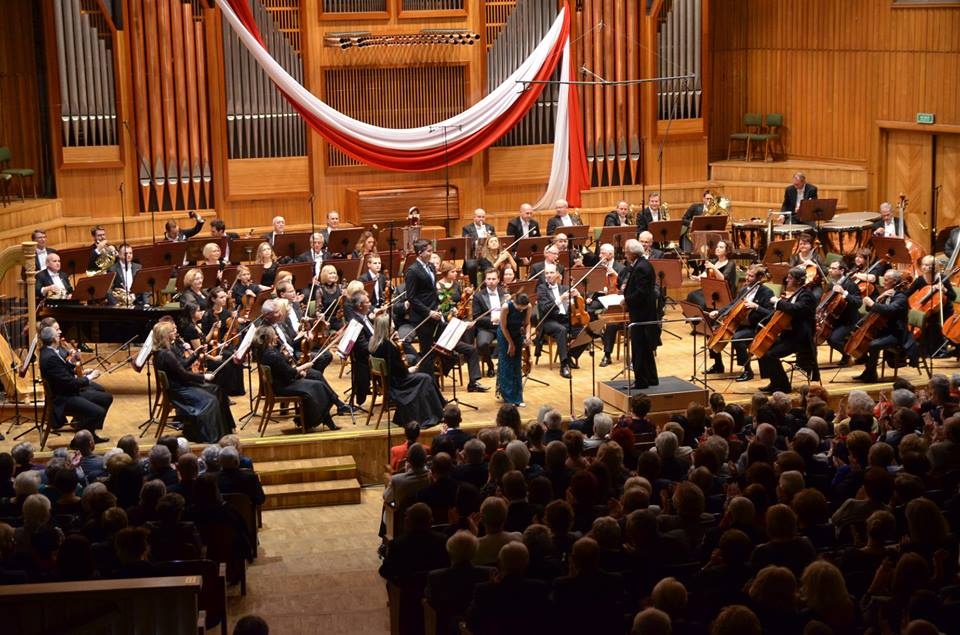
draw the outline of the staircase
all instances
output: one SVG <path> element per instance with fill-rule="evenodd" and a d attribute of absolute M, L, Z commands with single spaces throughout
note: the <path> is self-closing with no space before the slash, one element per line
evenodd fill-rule
<path fill-rule="evenodd" d="M 244 453 L 252 457 L 267 498 L 263 509 L 278 509 L 353 504 L 360 504 L 361 494 L 356 463 L 352 456 L 339 456 L 277 460 L 257 460 L 256 445 L 244 446 Z"/>

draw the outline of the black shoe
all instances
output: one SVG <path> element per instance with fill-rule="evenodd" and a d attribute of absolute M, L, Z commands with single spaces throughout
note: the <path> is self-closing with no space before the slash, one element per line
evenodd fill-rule
<path fill-rule="evenodd" d="M 605 354 L 599 364 L 599 367 L 605 367 L 611 365 L 612 363 L 610 356 L 606 355 Z"/>
<path fill-rule="evenodd" d="M 878 381 L 878 376 L 875 370 L 866 370 L 859 375 L 858 375 L 853 378 L 854 381 L 869 383 L 874 383 Z"/>
<path fill-rule="evenodd" d="M 352 412 L 352 408 L 348 405 L 340 405 L 337 409 L 337 416 L 344 415 L 350 415 Z"/>
<path fill-rule="evenodd" d="M 845 367 L 850 365 L 851 361 L 849 356 L 845 354 L 844 353 L 837 364 L 841 367 Z"/>
<path fill-rule="evenodd" d="M 496 376 L 496 371 L 493 365 L 489 365 L 487 370 L 486 375 L 488 378 L 492 378 Z"/>
<path fill-rule="evenodd" d="M 571 374 L 570 367 L 565 364 L 561 366 L 560 373 L 561 377 L 568 379 L 572 376 Z"/>
<path fill-rule="evenodd" d="M 754 379 L 754 374 L 752 370 L 747 368 L 744 368 L 740 375 L 734 380 L 738 382 L 743 382 L 750 381 Z"/>
<path fill-rule="evenodd" d="M 474 382 L 469 384 L 468 384 L 467 388 L 468 392 L 485 392 L 489 391 L 489 388 L 483 386 L 478 383 Z"/>
<path fill-rule="evenodd" d="M 577 359 L 572 357 L 568 359 L 568 365 L 573 369 L 580 369 L 579 364 Z"/>
<path fill-rule="evenodd" d="M 95 433 L 94 432 L 93 438 L 94 442 L 100 444 L 109 442 L 109 438 L 105 437 L 101 437 Z"/>
<path fill-rule="evenodd" d="M 706 370 L 706 374 L 724 374 L 725 370 L 723 365 L 718 363 L 714 363 L 711 367 Z"/>
<path fill-rule="evenodd" d="M 80 343 L 77 348 L 82 352 L 87 353 L 92 353 L 93 351 L 89 346 L 84 343 Z"/>
<path fill-rule="evenodd" d="M 333 431 L 337 431 L 342 429 L 342 428 L 334 423 L 329 423 L 328 426 L 329 430 Z"/>
<path fill-rule="evenodd" d="M 757 389 L 761 392 L 768 393 L 773 393 L 775 390 L 771 383 Z"/>

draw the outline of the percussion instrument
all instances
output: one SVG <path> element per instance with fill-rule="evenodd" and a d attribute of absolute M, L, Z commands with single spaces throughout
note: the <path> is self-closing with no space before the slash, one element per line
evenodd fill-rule
<path fill-rule="evenodd" d="M 821 224 L 821 234 L 828 252 L 844 255 L 852 254 L 857 250 L 868 245 L 872 231 L 872 225 L 867 222 L 853 223 L 832 221 Z"/>
<path fill-rule="evenodd" d="M 813 231 L 813 228 L 804 224 L 783 224 L 772 226 L 773 238 L 776 240 L 797 239 L 802 233 L 809 233 Z"/>
<path fill-rule="evenodd" d="M 764 252 L 767 244 L 767 238 L 766 234 L 767 226 L 765 222 L 757 220 L 751 220 L 749 221 L 735 221 L 731 223 L 732 227 L 732 241 L 737 251 L 750 251 L 759 255 Z"/>
<path fill-rule="evenodd" d="M 863 212 L 845 212 L 835 214 L 831 222 L 835 223 L 850 224 L 872 223 L 880 218 L 879 212 L 861 211 Z"/>

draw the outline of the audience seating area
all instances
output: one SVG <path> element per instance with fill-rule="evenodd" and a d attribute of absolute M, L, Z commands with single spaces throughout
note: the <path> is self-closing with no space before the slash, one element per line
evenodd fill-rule
<path fill-rule="evenodd" d="M 648 421 L 649 399 L 635 396 L 629 416 L 613 419 L 598 398 L 586 399 L 583 417 L 565 426 L 559 411 L 541 407 L 539 420 L 524 426 L 512 405 L 501 408 L 495 426 L 473 436 L 459 429 L 459 411 L 448 406 L 445 431 L 428 445 L 418 443 L 419 429 L 408 427 L 405 442 L 391 449 L 394 471 L 385 490 L 381 576 L 387 581 L 392 634 L 601 633 L 742 635 L 747 634 L 956 633 L 960 622 L 957 537 L 960 526 L 960 425 L 958 380 L 935 374 L 924 387 L 897 378 L 892 393 L 875 402 L 866 392 L 853 390 L 837 404 L 822 386 L 810 386 L 796 403 L 783 393 L 755 395 L 748 410 L 712 394 L 709 404 L 692 403 L 684 414 L 659 427 Z"/>

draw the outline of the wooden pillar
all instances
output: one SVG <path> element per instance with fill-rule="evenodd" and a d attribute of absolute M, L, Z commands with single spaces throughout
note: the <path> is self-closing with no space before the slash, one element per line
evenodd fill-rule
<path fill-rule="evenodd" d="M 37 316 L 36 295 L 34 290 L 36 283 L 36 251 L 37 243 L 33 241 L 26 241 L 21 244 L 23 255 L 23 267 L 25 274 L 25 292 L 28 310 L 27 311 L 29 327 L 28 333 L 30 338 L 36 334 Z"/>

